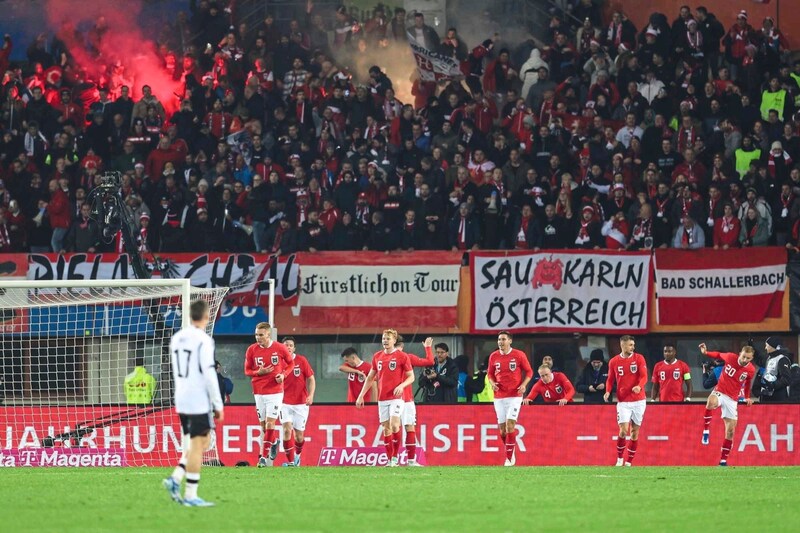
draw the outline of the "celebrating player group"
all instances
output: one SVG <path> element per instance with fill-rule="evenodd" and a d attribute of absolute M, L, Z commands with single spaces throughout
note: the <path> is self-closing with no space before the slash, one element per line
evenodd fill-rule
<path fill-rule="evenodd" d="M 263 433 L 257 467 L 269 466 L 277 457 L 281 433 L 287 468 L 300 466 L 305 437 L 304 433 L 316 387 L 314 373 L 306 358 L 296 353 L 295 339 L 288 337 L 281 342 L 273 341 L 271 325 L 262 321 L 255 328 L 255 341 L 245 352 L 244 371 L 251 379 L 257 414 Z M 202 453 L 208 445 L 214 418 L 222 419 L 222 402 L 213 377 L 214 342 L 202 331 L 208 319 L 208 307 L 201 301 L 192 304 L 192 326 L 174 335 L 170 348 L 175 384 L 175 405 L 180 416 L 186 445 L 175 471 L 163 482 L 173 499 L 185 505 L 203 506 L 214 505 L 196 497 Z M 400 466 L 402 433 L 405 429 L 405 449 L 408 466 L 417 466 L 416 411 L 411 386 L 415 379 L 412 368 L 434 366 L 433 339 L 428 337 L 423 343 L 425 358 L 404 352 L 403 338 L 393 329 L 386 329 L 381 336 L 382 349 L 373 354 L 371 363 L 361 360 L 354 348 L 348 348 L 342 353 L 343 363 L 338 370 L 348 375 L 348 400 L 361 410 L 367 402 L 377 400 L 379 422 L 382 428 L 388 468 Z M 572 402 L 576 390 L 564 374 L 552 371 L 552 362 L 545 361 L 537 370 L 539 378 L 523 400 L 524 395 L 533 377 L 533 370 L 525 353 L 512 347 L 513 335 L 502 330 L 497 337 L 498 349 L 489 355 L 486 379 L 493 392 L 499 435 L 504 444 L 504 466 L 514 466 L 516 462 L 517 423 L 523 403 L 529 404 L 540 394 L 545 402 L 563 405 Z M 647 405 L 645 389 L 649 377 L 645 357 L 635 351 L 635 340 L 630 334 L 620 337 L 620 352 L 610 359 L 607 381 L 592 385 L 591 392 L 603 392 L 603 399 L 609 403 L 615 390 L 618 433 L 616 442 L 617 466 L 631 466 L 636 456 L 639 437 Z M 712 412 L 720 407 L 725 429 L 719 464 L 726 467 L 735 432 L 739 399 L 751 406 L 750 390 L 756 371 L 753 363 L 754 347 L 745 345 L 738 354 L 709 351 L 705 344 L 699 344 L 701 354 L 723 361 L 723 367 L 716 386 L 707 400 L 700 445 L 709 445 Z M 676 359 L 674 344 L 664 346 L 664 361 L 657 364 L 652 375 L 654 401 L 687 401 L 692 394 L 689 367 Z M 181 497 L 180 485 L 186 479 L 186 493 Z"/>

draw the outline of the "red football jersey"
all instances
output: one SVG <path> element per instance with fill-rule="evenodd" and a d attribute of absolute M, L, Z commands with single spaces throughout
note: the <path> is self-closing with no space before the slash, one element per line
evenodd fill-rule
<path fill-rule="evenodd" d="M 654 368 L 651 381 L 659 384 L 659 401 L 664 402 L 680 402 L 684 401 L 684 389 L 683 385 L 684 381 L 691 378 L 690 367 L 684 362 L 676 359 L 671 365 L 663 361 L 659 361 Z"/>
<path fill-rule="evenodd" d="M 348 384 L 347 402 L 351 403 L 355 403 L 361 391 L 366 380 L 366 376 L 369 372 L 372 365 L 366 361 L 362 361 L 358 366 L 354 368 L 362 372 L 363 376 L 352 372 L 347 374 Z M 370 391 L 365 398 L 365 402 L 371 402 L 376 400 Z"/>
<path fill-rule="evenodd" d="M 295 353 L 294 362 L 295 364 L 292 371 L 284 381 L 284 394 L 283 403 L 287 405 L 304 405 L 308 397 L 307 382 L 307 378 L 314 375 L 312 368 L 305 357 Z"/>
<path fill-rule="evenodd" d="M 646 399 L 645 387 L 647 382 L 647 371 L 645 358 L 641 354 L 635 353 L 625 359 L 620 353 L 612 358 L 609 364 L 609 369 L 608 378 L 606 384 L 606 391 L 611 391 L 615 381 L 617 384 L 617 394 L 619 402 L 632 402 Z M 642 388 L 639 393 L 633 393 L 632 388 L 637 385 Z"/>
<path fill-rule="evenodd" d="M 752 381 L 756 373 L 754 365 L 751 362 L 744 366 L 739 365 L 738 359 L 739 355 L 735 353 L 726 353 L 707 351 L 707 356 L 725 361 L 725 366 L 720 374 L 718 382 L 714 390 L 724 394 L 736 402 L 742 392 L 745 399 L 750 399 Z"/>
<path fill-rule="evenodd" d="M 489 357 L 488 378 L 498 383 L 498 390 L 494 392 L 494 398 L 498 399 L 523 396 L 517 390 L 525 379 L 533 377 L 533 372 L 526 354 L 520 350 L 512 348 L 508 354 L 504 354 L 498 350 L 494 351 Z"/>
<path fill-rule="evenodd" d="M 395 400 L 394 389 L 400 385 L 406 378 L 406 373 L 412 371 L 412 368 L 408 356 L 400 350 L 396 350 L 388 354 L 382 351 L 376 352 L 372 361 L 372 369 L 376 373 L 378 381 L 379 401 Z"/>
<path fill-rule="evenodd" d="M 283 383 L 278 383 L 275 378 L 281 372 L 285 379 L 291 372 L 294 366 L 291 354 L 284 345 L 276 341 L 272 341 L 268 347 L 261 347 L 256 343 L 252 344 L 246 351 L 244 370 L 246 375 L 251 377 L 254 394 L 275 394 L 283 392 L 284 388 Z M 262 367 L 274 366 L 273 370 L 267 374 L 257 375 L 258 368 Z"/>
<path fill-rule="evenodd" d="M 406 354 L 412 367 L 430 367 L 434 365 L 435 361 L 432 348 L 430 347 L 425 347 L 426 357 L 422 358 L 412 354 Z M 403 399 L 406 402 L 413 402 L 413 397 L 412 386 L 404 388 Z"/>
<path fill-rule="evenodd" d="M 575 393 L 575 389 L 565 374 L 558 372 L 553 372 L 553 380 L 549 383 L 545 384 L 541 378 L 535 383 L 526 399 L 532 400 L 541 394 L 545 403 L 552 403 L 562 399 L 565 399 L 571 402 Z"/>

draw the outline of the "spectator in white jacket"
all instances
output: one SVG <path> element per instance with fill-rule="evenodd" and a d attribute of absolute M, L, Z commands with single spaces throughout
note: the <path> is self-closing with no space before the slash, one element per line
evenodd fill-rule
<path fill-rule="evenodd" d="M 539 78 L 538 73 L 538 69 L 543 66 L 549 68 L 546 62 L 541 57 L 541 53 L 539 49 L 535 48 L 531 51 L 529 59 L 524 62 L 520 70 L 520 77 L 523 83 L 522 89 L 520 93 L 521 95 L 526 96 L 531 86 L 537 83 Z"/>
<path fill-rule="evenodd" d="M 653 100 L 658 96 L 660 90 L 665 88 L 664 83 L 656 78 L 655 73 L 651 71 L 648 71 L 644 82 L 638 84 L 638 91 L 648 102 L 648 104 L 652 104 Z"/>

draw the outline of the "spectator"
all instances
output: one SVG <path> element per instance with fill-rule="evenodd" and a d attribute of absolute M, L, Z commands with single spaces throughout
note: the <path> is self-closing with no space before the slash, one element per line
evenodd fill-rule
<path fill-rule="evenodd" d="M 603 396 L 605 393 L 605 385 L 608 375 L 608 368 L 604 358 L 603 350 L 595 349 L 590 354 L 589 363 L 585 365 L 583 369 L 576 380 L 575 387 L 578 392 L 584 394 L 584 403 L 604 403 Z"/>
<path fill-rule="evenodd" d="M 100 245 L 100 229 L 97 224 L 97 222 L 90 218 L 91 206 L 84 203 L 81 207 L 79 217 L 73 221 L 64 239 L 64 250 L 70 252 L 89 253 L 93 253 L 97 252 Z"/>
<path fill-rule="evenodd" d="M 686 250 L 696 250 L 705 247 L 705 235 L 702 229 L 695 222 L 693 218 L 686 215 L 683 219 L 682 226 L 676 231 L 673 243 L 674 248 Z"/>
<path fill-rule="evenodd" d="M 234 385 L 231 379 L 224 375 L 224 369 L 219 361 L 215 361 L 215 367 L 221 398 L 223 399 L 223 403 L 230 403 L 230 397 L 234 389 Z"/>
<path fill-rule="evenodd" d="M 458 402 L 459 369 L 455 361 L 449 357 L 449 346 L 444 343 L 439 343 L 434 346 L 436 358 L 434 365 L 426 369 L 420 376 L 418 382 L 420 389 L 424 391 L 423 400 L 427 403 L 442 403 L 453 404 Z"/>
<path fill-rule="evenodd" d="M 766 246 L 769 238 L 768 227 L 766 222 L 760 215 L 754 206 L 748 207 L 746 216 L 744 220 L 741 224 L 740 235 L 739 240 L 742 247 L 759 246 Z"/>
<path fill-rule="evenodd" d="M 488 363 L 488 355 L 469 379 L 465 383 L 465 391 L 467 395 L 467 403 L 488 403 L 493 401 L 494 395 L 492 388 L 487 377 Z"/>
<path fill-rule="evenodd" d="M 51 249 L 54 253 L 59 253 L 64 251 L 64 241 L 71 223 L 71 215 L 69 205 L 67 179 L 62 179 L 58 181 L 52 179 L 49 184 L 50 200 L 45 205 L 52 230 Z"/>
<path fill-rule="evenodd" d="M 464 354 L 457 356 L 454 360 L 459 371 L 458 378 L 459 383 L 458 386 L 458 403 L 465 403 L 467 400 L 467 396 L 465 386 L 466 382 L 469 377 L 468 369 L 469 365 L 469 358 Z"/>

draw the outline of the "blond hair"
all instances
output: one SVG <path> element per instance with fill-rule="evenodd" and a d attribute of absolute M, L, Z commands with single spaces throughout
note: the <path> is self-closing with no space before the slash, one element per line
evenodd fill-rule
<path fill-rule="evenodd" d="M 262 329 L 271 330 L 271 326 L 270 323 L 266 322 L 261 322 L 256 325 L 256 330 Z"/>
<path fill-rule="evenodd" d="M 394 337 L 395 341 L 397 341 L 398 337 L 398 333 L 396 330 L 392 329 L 387 329 L 383 331 L 383 335 L 388 335 Z"/>

